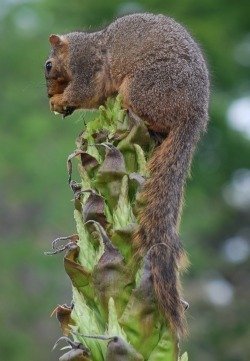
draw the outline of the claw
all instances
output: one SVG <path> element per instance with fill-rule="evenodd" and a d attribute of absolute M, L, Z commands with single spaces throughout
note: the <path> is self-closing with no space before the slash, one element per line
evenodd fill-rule
<path fill-rule="evenodd" d="M 182 299 L 180 300 L 183 306 L 185 311 L 189 309 L 189 303 Z"/>
<path fill-rule="evenodd" d="M 72 106 L 68 106 L 66 108 L 65 106 L 64 112 L 65 110 L 64 116 L 65 114 L 65 117 L 72 114 L 76 109 L 76 107 Z"/>

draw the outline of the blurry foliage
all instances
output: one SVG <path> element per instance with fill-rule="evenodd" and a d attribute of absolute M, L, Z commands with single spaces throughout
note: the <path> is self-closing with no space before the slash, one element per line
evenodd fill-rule
<path fill-rule="evenodd" d="M 249 359 L 249 288 L 247 284 L 250 268 L 246 260 L 236 263 L 228 262 L 222 250 L 227 238 L 240 235 L 249 241 L 250 235 L 249 221 L 250 208 L 237 209 L 230 206 L 223 195 L 223 189 L 229 184 L 236 170 L 250 168 L 250 142 L 243 135 L 230 129 L 226 122 L 226 112 L 230 103 L 235 99 L 250 94 L 250 67 L 241 65 L 234 56 L 238 45 L 250 34 L 250 2 L 245 1 L 219 0 L 188 1 L 152 0 L 130 2 L 111 0 L 78 0 L 63 2 L 58 0 L 16 1 L 2 0 L 0 8 L 0 45 L 1 85 L 0 89 L 1 129 L 0 135 L 1 149 L 1 201 L 0 205 L 2 248 L 0 255 L 1 267 L 0 279 L 1 287 L 0 320 L 2 326 L 0 332 L 0 359 L 25 361 L 33 359 L 34 348 L 36 352 L 36 361 L 56 359 L 56 354 L 50 354 L 51 340 L 59 335 L 55 320 L 48 319 L 50 312 L 57 303 L 70 302 L 70 286 L 64 284 L 62 264 L 42 256 L 51 239 L 64 233 L 69 234 L 73 229 L 71 193 L 67 186 L 66 157 L 75 147 L 74 140 L 90 113 L 82 111 L 63 121 L 49 113 L 43 76 L 43 65 L 49 50 L 48 37 L 50 33 L 63 33 L 79 29 L 91 30 L 107 24 L 115 17 L 131 9 L 138 11 L 160 12 L 172 16 L 187 26 L 201 44 L 208 61 L 211 72 L 212 92 L 209 130 L 201 143 L 192 168 L 192 176 L 188 183 L 181 233 L 185 246 L 190 254 L 192 266 L 185 280 L 185 294 L 192 307 L 189 312 L 190 336 L 187 345 L 190 361 L 207 361 L 214 360 L 241 361 Z M 232 290 L 232 298 L 222 306 L 211 302 L 206 286 L 210 279 L 224 279 Z"/>

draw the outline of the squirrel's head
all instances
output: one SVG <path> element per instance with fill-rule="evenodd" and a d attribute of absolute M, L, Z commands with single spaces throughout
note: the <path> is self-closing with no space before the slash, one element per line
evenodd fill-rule
<path fill-rule="evenodd" d="M 85 109 L 98 107 L 103 102 L 104 88 L 107 82 L 107 78 L 105 75 L 105 66 L 104 53 L 98 37 L 98 33 L 93 34 L 81 32 L 74 32 L 62 36 L 56 35 L 51 35 L 49 39 L 51 46 L 51 52 L 45 64 L 45 75 L 47 86 L 47 93 L 50 100 L 50 106 L 52 111 L 60 113 L 65 116 L 70 114 L 76 109 L 85 108 Z"/>
<path fill-rule="evenodd" d="M 45 63 L 45 76 L 47 87 L 47 94 L 50 99 L 57 96 L 62 94 L 70 82 L 72 77 L 70 73 L 69 62 L 69 48 L 68 43 L 65 37 L 53 34 L 49 36 L 49 41 L 51 45 L 51 51 L 49 56 Z M 57 110 L 52 108 L 54 107 L 50 102 L 51 110 Z M 66 115 L 66 108 L 64 113 L 62 113 Z"/>

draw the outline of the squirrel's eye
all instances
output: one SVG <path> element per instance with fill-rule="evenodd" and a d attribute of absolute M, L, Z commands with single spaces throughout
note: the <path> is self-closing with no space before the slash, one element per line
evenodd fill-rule
<path fill-rule="evenodd" d="M 49 72 L 51 70 L 52 66 L 52 62 L 51 61 L 47 61 L 45 65 L 47 71 Z"/>

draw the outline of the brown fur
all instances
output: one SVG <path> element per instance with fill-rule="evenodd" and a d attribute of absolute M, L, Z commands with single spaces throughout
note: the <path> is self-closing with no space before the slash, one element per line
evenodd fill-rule
<path fill-rule="evenodd" d="M 60 77 L 65 79 L 65 87 L 62 93 L 51 86 L 50 74 L 46 72 L 48 94 L 52 96 L 50 102 L 51 108 L 64 114 L 68 106 L 73 109 L 98 107 L 108 96 L 118 93 L 122 95 L 124 104 L 131 112 L 145 120 L 150 131 L 161 133 L 166 139 L 155 151 L 149 165 L 150 176 L 141 192 L 146 204 L 140 215 L 140 225 L 134 237 L 134 242 L 138 254 L 142 256 L 148 253 L 151 260 L 151 267 L 156 298 L 160 307 L 175 333 L 181 334 L 185 333 L 185 324 L 184 309 L 180 299 L 179 272 L 186 257 L 178 235 L 178 226 L 182 204 L 183 189 L 195 148 L 201 134 L 205 131 L 208 117 L 209 82 L 207 67 L 199 47 L 184 28 L 172 19 L 163 15 L 135 14 L 118 19 L 105 29 L 95 33 L 71 33 L 59 38 L 64 45 L 64 54 L 57 45 L 52 45 L 52 52 L 49 59 L 59 68 Z M 59 42 L 54 37 L 53 42 Z"/>

